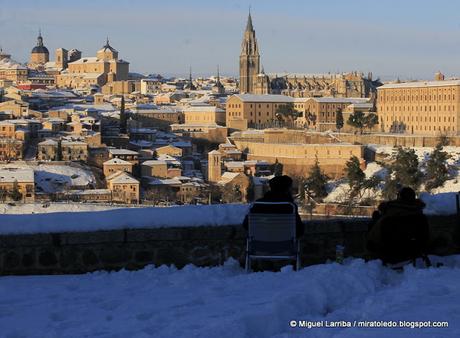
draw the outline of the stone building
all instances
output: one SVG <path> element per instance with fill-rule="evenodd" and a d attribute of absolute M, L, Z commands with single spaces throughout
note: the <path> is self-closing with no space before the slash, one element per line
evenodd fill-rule
<path fill-rule="evenodd" d="M 0 136 L 0 161 L 4 161 L 9 162 L 9 161 L 22 160 L 25 148 L 25 141 L 17 139 L 5 138 Z"/>
<path fill-rule="evenodd" d="M 119 171 L 131 173 L 130 174 L 134 173 L 133 172 L 133 164 L 127 161 L 117 158 L 113 158 L 103 163 L 103 170 L 104 176 L 108 177 L 109 176 Z"/>
<path fill-rule="evenodd" d="M 460 80 L 439 80 L 437 81 L 423 81 L 387 84 L 378 88 L 378 93 L 377 110 L 379 118 L 379 128 L 383 132 L 434 135 L 458 135 L 460 130 Z"/>
<path fill-rule="evenodd" d="M 189 106 L 191 107 L 184 108 L 183 112 L 184 116 L 185 124 L 199 124 L 197 125 L 210 124 L 215 125 L 215 124 L 223 126 L 226 121 L 226 117 L 225 110 L 218 108 L 214 106 Z"/>
<path fill-rule="evenodd" d="M 123 171 L 119 171 L 114 173 L 106 178 L 107 184 L 107 188 L 111 191 L 112 195 L 112 201 L 117 202 L 131 204 L 138 204 L 140 199 L 140 185 L 139 181 L 129 174 Z"/>
<path fill-rule="evenodd" d="M 356 156 L 360 161 L 363 168 L 365 167 L 364 154 L 364 147 L 361 145 L 357 145 L 349 143 L 337 143 L 337 140 L 332 140 L 327 137 L 320 139 L 313 139 L 305 131 L 282 129 L 269 129 L 255 132 L 249 131 L 232 134 L 229 138 L 235 148 L 244 153 L 247 160 L 265 161 L 266 163 L 273 164 L 277 161 L 283 165 L 283 171 L 289 175 L 297 175 L 304 176 L 315 162 L 317 158 L 321 167 L 331 178 L 338 178 L 343 176 L 346 163 L 352 156 Z"/>
<path fill-rule="evenodd" d="M 129 162 L 135 166 L 139 164 L 139 154 L 138 152 L 126 149 L 121 149 L 109 148 L 109 157 L 110 159 L 117 158 Z"/>
<path fill-rule="evenodd" d="M 20 118 L 29 116 L 29 103 L 19 100 L 8 100 L 4 102 L 0 102 L 0 111 L 6 111 L 11 112 L 14 118 Z"/>
<path fill-rule="evenodd" d="M 0 47 L 0 81 L 11 81 L 11 83 L 19 84 L 27 81 L 28 71 L 27 67 L 12 59 L 11 60 L 11 55 L 4 53 Z"/>
<path fill-rule="evenodd" d="M 84 57 L 72 62 L 68 62 L 68 68 L 56 76 L 56 85 L 59 87 L 76 88 L 87 88 L 91 86 L 97 86 L 101 87 L 108 83 L 111 83 L 115 81 L 123 81 L 128 80 L 129 66 L 129 62 L 123 60 L 118 58 L 118 51 L 111 46 L 107 38 L 106 44 L 97 52 L 95 57 Z"/>
<path fill-rule="evenodd" d="M 87 143 L 79 141 L 72 141 L 62 140 L 61 143 L 61 159 L 64 161 L 87 161 L 88 157 L 88 147 Z"/>
<path fill-rule="evenodd" d="M 17 200 L 26 203 L 33 203 L 35 198 L 34 177 L 34 171 L 31 169 L 17 168 L 9 167 L 0 168 L 0 201 L 6 201 Z M 15 193 L 19 193 L 16 197 Z"/>
<path fill-rule="evenodd" d="M 155 107 L 149 108 L 137 107 L 132 110 L 132 115 L 133 120 L 140 124 L 143 128 L 155 128 L 166 129 L 172 124 L 183 123 L 183 115 L 182 111 L 176 109 L 170 108 L 161 108 Z"/>
<path fill-rule="evenodd" d="M 37 160 L 42 161 L 58 161 L 60 158 L 60 149 L 59 142 L 51 139 L 48 139 L 37 144 Z"/>
<path fill-rule="evenodd" d="M 253 127 L 267 127 L 272 126 L 278 119 L 276 115 L 277 109 L 283 105 L 292 105 L 292 108 L 300 113 L 304 111 L 304 107 L 302 104 L 306 99 L 297 99 L 283 95 L 272 95 L 237 94 L 232 96 L 227 100 L 226 107 L 226 125 L 229 129 L 242 130 Z"/>
<path fill-rule="evenodd" d="M 171 178 L 181 176 L 182 172 L 179 161 L 152 160 L 142 162 L 141 167 L 141 176 L 146 177 Z"/>
<path fill-rule="evenodd" d="M 171 145 L 167 145 L 165 146 L 159 147 L 155 149 L 157 155 L 168 155 L 174 157 L 180 158 L 183 154 L 183 150 L 181 148 Z"/>
<path fill-rule="evenodd" d="M 318 131 L 336 130 L 336 115 L 338 111 L 343 112 L 350 104 L 359 104 L 364 103 L 368 104 L 370 100 L 366 98 L 345 98 L 323 97 L 318 98 L 307 98 L 303 103 L 303 114 L 296 119 L 296 125 L 315 129 Z M 348 124 L 346 122 L 347 120 L 344 115 L 344 127 Z"/>

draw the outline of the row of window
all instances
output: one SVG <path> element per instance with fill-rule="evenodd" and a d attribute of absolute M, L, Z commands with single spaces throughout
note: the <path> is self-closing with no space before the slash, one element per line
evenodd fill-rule
<path fill-rule="evenodd" d="M 436 106 L 424 106 L 420 107 L 418 106 L 412 107 L 408 106 L 396 107 L 391 107 L 387 106 L 385 111 L 390 111 L 390 109 L 396 111 L 406 111 L 406 107 L 408 112 L 412 110 L 417 111 L 422 111 L 428 112 L 426 111 L 437 111 Z M 444 106 L 444 111 L 455 111 L 455 106 L 445 105 Z M 438 111 L 442 111 L 443 106 L 438 106 Z"/>
<path fill-rule="evenodd" d="M 418 101 L 419 99 L 419 95 L 393 95 L 389 94 L 389 95 L 381 97 L 382 101 L 393 102 L 414 101 Z M 437 95 L 420 95 L 420 100 L 423 101 L 436 100 L 436 99 L 440 100 L 444 99 L 445 100 L 455 100 L 455 94 L 442 94 L 444 95 L 439 94 Z"/>
<path fill-rule="evenodd" d="M 437 120 L 433 115 L 433 120 L 431 116 L 427 117 L 428 116 L 422 117 L 416 116 L 415 117 L 415 122 L 449 122 L 455 123 L 455 117 L 452 117 L 452 121 L 451 122 L 451 117 L 448 117 L 444 116 L 443 121 L 442 120 L 439 116 Z M 402 116 L 401 118 L 403 122 L 414 122 L 414 116 Z M 395 120 L 394 116 L 390 119 L 387 115 L 386 120 L 387 122 Z"/>

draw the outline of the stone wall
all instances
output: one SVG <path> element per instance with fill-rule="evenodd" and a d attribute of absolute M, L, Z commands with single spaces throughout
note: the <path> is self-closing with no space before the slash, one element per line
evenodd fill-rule
<path fill-rule="evenodd" d="M 245 231 L 239 226 L 220 226 L 222 227 L 168 228 L 66 233 L 19 235 L 0 235 L 0 275 L 63 274 L 84 273 L 99 270 L 140 269 L 149 264 L 159 265 L 172 264 L 180 268 L 187 264 L 194 264 L 200 266 L 210 266 L 219 265 L 231 257 L 238 259 L 243 265 L 245 246 Z M 335 219 L 329 220 L 307 222 L 306 233 L 302 240 L 302 266 L 320 263 L 335 258 L 335 246 L 340 243 L 346 246 L 346 256 L 366 258 L 365 241 L 368 219 L 356 219 L 342 220 Z M 429 218 L 433 237 L 431 253 L 445 255 L 459 252 L 457 233 L 458 222 L 456 216 L 438 216 Z"/>

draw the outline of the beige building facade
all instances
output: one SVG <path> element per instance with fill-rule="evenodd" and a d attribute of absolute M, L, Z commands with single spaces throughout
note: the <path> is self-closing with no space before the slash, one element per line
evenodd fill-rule
<path fill-rule="evenodd" d="M 119 171 L 107 177 L 106 178 L 107 184 L 107 188 L 111 191 L 112 195 L 112 201 L 117 202 L 131 204 L 138 204 L 140 199 L 140 182 L 128 173 L 121 171 Z"/>
<path fill-rule="evenodd" d="M 338 178 L 343 177 L 346 163 L 352 156 L 356 156 L 365 168 L 364 155 L 364 147 L 360 145 L 355 145 L 342 143 L 320 144 L 305 144 L 283 143 L 265 143 L 236 140 L 234 142 L 238 149 L 247 153 L 247 160 L 254 160 L 265 161 L 272 164 L 276 162 L 282 163 L 284 172 L 289 175 L 301 176 L 305 176 L 317 159 L 324 172 L 332 178 Z"/>
<path fill-rule="evenodd" d="M 184 108 L 183 112 L 185 121 L 185 124 L 209 124 L 213 125 L 215 124 L 223 126 L 226 122 L 226 117 L 225 110 L 218 108 L 214 106 L 193 106 Z"/>
<path fill-rule="evenodd" d="M 26 203 L 33 203 L 35 199 L 34 176 L 34 171 L 31 169 L 17 168 L 7 167 L 5 168 L 0 168 L 0 200 L 5 201 L 9 201 L 14 200 Z M 16 188 L 20 195 L 19 195 L 14 198 L 14 192 Z"/>
<path fill-rule="evenodd" d="M 383 132 L 434 135 L 458 135 L 460 128 L 460 80 L 442 80 L 438 81 L 428 81 L 388 84 L 383 86 L 378 89 L 378 94 L 377 109 L 379 117 L 380 129 Z"/>

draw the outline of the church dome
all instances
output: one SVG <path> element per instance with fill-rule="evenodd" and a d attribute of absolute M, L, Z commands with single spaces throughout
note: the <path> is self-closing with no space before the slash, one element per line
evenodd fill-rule
<path fill-rule="evenodd" d="M 49 54 L 49 53 L 48 49 L 44 46 L 43 42 L 43 38 L 41 35 L 41 31 L 39 31 L 39 34 L 37 38 L 37 45 L 32 49 L 31 53 Z"/>
<path fill-rule="evenodd" d="M 39 45 L 35 46 L 32 50 L 32 53 L 40 53 L 49 54 L 49 53 L 48 49 L 44 46 L 37 46 Z"/>

